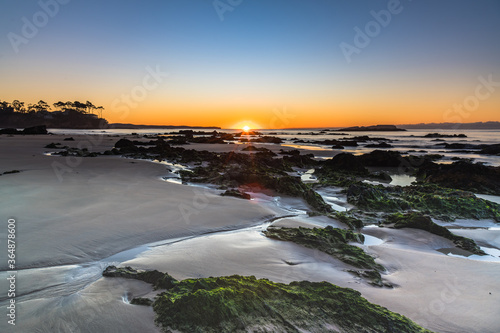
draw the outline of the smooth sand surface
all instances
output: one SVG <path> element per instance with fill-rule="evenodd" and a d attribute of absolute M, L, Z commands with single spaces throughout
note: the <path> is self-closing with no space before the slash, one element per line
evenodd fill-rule
<path fill-rule="evenodd" d="M 35 267 L 82 262 L 99 259 L 138 245 L 170 238 L 193 235 L 211 231 L 253 225 L 275 215 L 275 211 L 249 201 L 221 197 L 218 192 L 199 187 L 190 187 L 162 181 L 160 177 L 168 173 L 165 166 L 147 161 L 138 161 L 109 156 L 78 158 L 74 157 L 44 156 L 43 152 L 51 150 L 42 148 L 49 142 L 78 145 L 79 138 L 75 137 L 76 142 L 64 142 L 57 136 L 31 136 L 11 137 L 1 136 L 0 140 L 1 172 L 17 169 L 22 173 L 0 176 L 0 210 L 6 219 L 12 217 L 18 221 L 18 268 Z M 102 144 L 92 151 L 110 149 L 118 139 L 105 137 Z M 0 269 L 5 269 L 7 261 L 1 260 Z M 0 231 L 0 237 L 5 238 L 6 228 Z"/>
<path fill-rule="evenodd" d="M 251 201 L 219 196 L 220 191 L 165 182 L 160 178 L 168 173 L 165 165 L 110 156 L 81 159 L 42 155 L 53 150 L 42 148 L 50 142 L 60 142 L 64 145 L 87 147 L 92 151 L 103 151 L 111 148 L 119 138 L 103 136 L 99 139 L 73 135 L 76 141 L 62 141 L 63 136 L 22 136 L 10 137 L 3 135 L 0 139 L 0 173 L 16 169 L 22 173 L 0 176 L 0 211 L 3 219 L 16 218 L 18 229 L 18 324 L 14 329 L 1 319 L 0 331 L 29 332 L 157 332 L 151 308 L 127 304 L 125 299 L 140 296 L 153 297 L 151 287 L 143 282 L 100 277 L 106 264 L 113 263 L 167 272 L 178 279 L 236 274 L 251 275 L 280 282 L 299 280 L 324 281 L 358 290 L 370 301 L 407 316 L 418 323 L 437 332 L 470 332 L 493 333 L 500 327 L 500 290 L 498 283 L 500 264 L 446 256 L 436 250 L 453 247 L 452 242 L 420 230 L 379 228 L 364 228 L 363 233 L 383 240 L 382 244 L 362 247 L 388 269 L 383 278 L 397 286 L 393 289 L 374 287 L 345 271 L 351 267 L 321 252 L 291 243 L 266 238 L 261 231 L 272 217 L 296 215 L 274 221 L 275 226 L 300 226 L 309 227 L 331 225 L 343 227 L 342 223 L 323 217 L 308 217 L 303 213 L 305 206 L 302 200 L 289 198 L 280 199 L 259 195 Z M 463 236 L 476 237 L 481 245 L 500 249 L 499 232 L 462 229 Z M 148 243 L 187 236 L 169 244 L 155 246 L 133 259 L 135 249 L 120 256 L 104 259 L 112 254 Z M 0 253 L 0 292 L 6 288 L 6 251 Z M 238 145 L 198 145 L 199 149 L 227 151 Z M 61 179 L 54 170 L 54 161 L 65 171 Z M 4 240 L 8 231 L 0 229 L 0 239 Z M 0 296 L 0 307 L 5 308 L 5 296 Z M 92 139 L 94 144 L 84 145 Z"/>

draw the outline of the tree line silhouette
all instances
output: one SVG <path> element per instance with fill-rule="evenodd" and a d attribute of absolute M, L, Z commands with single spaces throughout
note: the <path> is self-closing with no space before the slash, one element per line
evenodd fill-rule
<path fill-rule="evenodd" d="M 12 103 L 0 100 L 0 127 L 24 127 L 42 125 L 53 128 L 80 128 L 84 129 L 97 128 L 106 128 L 108 123 L 102 116 L 104 109 L 102 106 L 97 106 L 88 100 L 84 103 L 79 101 L 69 101 L 65 102 L 61 101 L 52 104 L 54 109 L 47 103 L 42 100 L 34 104 L 30 104 L 17 100 L 12 101 Z"/>

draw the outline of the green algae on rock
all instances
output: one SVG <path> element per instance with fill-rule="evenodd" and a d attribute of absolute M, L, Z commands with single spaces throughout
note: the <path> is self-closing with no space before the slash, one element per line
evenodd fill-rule
<path fill-rule="evenodd" d="M 381 332 L 432 333 L 403 316 L 378 305 L 369 302 L 357 291 L 336 286 L 327 282 L 312 282 L 304 281 L 287 284 L 273 282 L 266 279 L 257 279 L 253 276 L 237 276 L 200 278 L 178 281 L 167 275 L 153 270 L 148 279 L 154 277 L 149 283 L 157 286 L 159 281 L 172 280 L 171 284 L 165 287 L 166 291 L 158 295 L 152 305 L 156 315 L 156 323 L 165 331 L 222 333 L 237 332 L 323 332 L 372 333 Z M 122 277 L 143 280 L 145 272 L 128 267 L 123 269 L 110 266 L 102 274 L 111 277 Z M 134 299 L 131 303 L 147 306 L 149 299 Z"/>
<path fill-rule="evenodd" d="M 157 315 L 156 322 L 167 332 L 174 330 L 185 332 L 312 332 L 398 332 L 413 332 L 430 333 L 407 318 L 367 301 L 360 293 L 351 289 L 341 288 L 326 282 L 311 282 L 305 281 L 286 284 L 272 282 L 266 279 L 259 279 L 234 275 L 226 277 L 215 277 L 200 279 L 188 279 L 180 282 L 174 287 L 159 295 L 154 303 L 153 308 Z"/>
<path fill-rule="evenodd" d="M 375 262 L 374 258 L 367 254 L 360 248 L 356 246 L 348 244 L 348 242 L 364 242 L 364 235 L 352 232 L 351 230 L 338 229 L 328 226 L 325 228 L 314 228 L 312 229 L 300 227 L 296 228 L 268 228 L 264 233 L 267 237 L 279 240 L 290 241 L 310 248 L 314 248 L 326 253 L 348 264 L 358 268 L 369 269 L 374 269 L 380 271 L 385 271 L 383 266 Z"/>
<path fill-rule="evenodd" d="M 473 193 L 465 191 L 445 188 L 434 185 L 414 185 L 403 187 L 397 186 L 387 187 L 362 183 L 351 184 L 347 190 L 347 196 L 348 202 L 363 210 L 385 212 L 389 213 L 416 210 L 441 220 L 450 221 L 460 218 L 485 219 L 491 218 L 500 223 L 500 205 L 477 197 Z"/>
<path fill-rule="evenodd" d="M 414 228 L 424 230 L 436 235 L 440 236 L 453 241 L 457 247 L 458 247 L 478 255 L 486 255 L 473 240 L 465 237 L 455 235 L 446 228 L 435 223 L 428 217 L 416 212 L 412 212 L 406 214 L 396 213 L 387 217 L 385 224 L 392 224 L 394 228 L 398 229 L 403 228 Z"/>

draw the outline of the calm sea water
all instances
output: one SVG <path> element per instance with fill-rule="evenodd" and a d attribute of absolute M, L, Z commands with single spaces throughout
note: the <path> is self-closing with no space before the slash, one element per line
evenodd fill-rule
<path fill-rule="evenodd" d="M 295 144 L 296 139 L 307 141 L 320 141 L 330 139 L 352 138 L 356 136 L 368 136 L 372 138 L 386 138 L 393 141 L 389 143 L 394 147 L 385 150 L 394 150 L 405 153 L 412 149 L 411 155 L 432 154 L 444 154 L 443 163 L 451 162 L 453 157 L 470 158 L 477 162 L 482 162 L 489 165 L 500 166 L 500 156 L 490 156 L 445 149 L 438 143 L 491 144 L 500 144 L 500 130 L 410 130 L 403 132 L 349 132 L 344 135 L 331 135 L 336 132 L 319 133 L 322 130 L 312 129 L 301 129 L 299 130 L 258 130 L 264 135 L 278 136 L 285 141 L 284 145 L 293 148 L 300 148 L 309 150 L 313 153 L 319 150 L 333 150 L 330 145 L 303 143 Z M 55 134 L 78 135 L 128 135 L 135 133 L 140 135 L 165 134 L 179 131 L 179 129 L 118 129 L 96 130 L 54 129 L 49 130 Z M 435 141 L 435 138 L 423 138 L 427 133 L 437 133 L 450 135 L 457 134 L 465 134 L 468 138 L 441 138 L 445 141 Z M 362 154 L 373 150 L 375 148 L 368 148 L 362 143 L 357 147 L 347 147 L 342 151 L 356 154 Z M 216 130 L 231 133 L 238 133 L 242 130 L 228 129 Z M 213 130 L 203 130 L 209 133 Z"/>

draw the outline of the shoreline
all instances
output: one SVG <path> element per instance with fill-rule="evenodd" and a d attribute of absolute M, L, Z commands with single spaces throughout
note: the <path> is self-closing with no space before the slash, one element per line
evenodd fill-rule
<path fill-rule="evenodd" d="M 184 219 L 174 218 L 161 219 L 170 222 L 168 230 L 158 234 L 159 229 L 145 219 L 140 222 L 154 227 L 150 229 L 141 228 L 142 224 L 121 224 L 127 219 L 132 219 L 130 213 L 139 209 L 144 214 L 158 211 L 155 218 L 161 218 L 167 210 L 164 200 L 153 199 L 156 195 L 177 202 L 168 206 L 174 210 L 187 203 L 196 209 L 193 199 L 200 187 L 166 183 L 160 179 L 166 173 L 165 166 L 157 162 L 110 157 L 84 158 L 64 180 L 61 185 L 51 168 L 51 163 L 66 158 L 55 156 L 43 156 L 44 146 L 54 140 L 56 136 L 10 138 L 0 137 L 0 148 L 7 158 L 1 167 L 16 170 L 21 163 L 27 167 L 20 173 L 1 177 L 3 188 L 19 188 L 21 192 L 12 194 L 21 202 L 32 199 L 31 211 L 36 211 L 41 218 L 13 204 L 16 198 L 2 205 L 18 211 L 25 226 L 17 232 L 25 239 L 20 244 L 20 248 L 30 240 L 42 240 L 29 251 L 51 251 L 46 247 L 51 237 L 45 237 L 40 221 L 59 234 L 57 238 L 72 236 L 74 240 L 93 239 L 92 243 L 68 246 L 49 244 L 66 257 L 72 251 L 78 266 L 92 268 L 110 258 L 131 255 L 136 257 L 120 263 L 140 268 L 159 269 L 172 274 L 177 278 L 240 273 L 286 281 L 299 280 L 323 280 L 358 290 L 371 302 L 382 305 L 438 332 L 467 332 L 456 325 L 465 320 L 458 315 L 463 312 L 463 302 L 458 300 L 445 304 L 444 318 L 424 318 L 415 310 L 417 306 L 429 306 L 444 285 L 440 281 L 447 274 L 439 273 L 430 278 L 429 274 L 443 263 L 465 275 L 471 267 L 483 278 L 479 280 L 491 287 L 492 278 L 500 273 L 500 265 L 493 263 L 469 263 L 473 260 L 448 256 L 435 252 L 436 243 L 442 248 L 453 245 L 423 231 L 396 231 L 364 228 L 363 232 L 383 240 L 382 244 L 363 246 L 388 268 L 390 274 L 384 277 L 398 286 L 393 290 L 377 289 L 355 279 L 338 260 L 318 254 L 315 250 L 301 248 L 299 245 L 262 238 L 254 229 L 272 215 L 284 215 L 276 224 L 283 226 L 320 226 L 327 222 L 337 227 L 347 227 L 321 217 L 289 216 L 288 207 L 304 212 L 304 206 L 296 206 L 303 199 L 283 198 L 284 207 L 278 207 L 272 199 L 250 201 L 219 196 L 219 191 L 207 190 L 198 196 L 198 207 L 202 206 L 203 214 L 195 214 L 187 227 Z M 77 291 L 70 292 L 64 299 L 72 299 L 70 308 L 93 312 L 96 324 L 106 327 L 117 320 L 99 316 L 98 310 L 107 307 L 116 317 L 136 328 L 129 318 L 152 321 L 146 324 L 148 330 L 155 332 L 152 310 L 123 303 L 122 297 L 150 295 L 150 287 L 138 281 L 110 281 L 99 277 L 97 270 L 93 281 Z M 474 298 L 466 289 L 478 290 L 477 280 L 467 278 L 460 293 L 471 302 L 476 302 L 474 313 L 469 310 L 468 316 L 479 316 L 483 322 L 483 332 L 494 332 L 489 327 L 499 324 L 485 309 L 494 309 L 499 296 L 494 293 L 485 305 Z M 107 217 L 106 221 L 121 228 L 107 228 L 106 241 L 94 239 L 99 233 L 81 234 L 82 227 L 101 228 L 103 220 L 88 218 L 99 211 Z M 64 288 L 64 282 L 59 286 L 48 287 L 43 298 L 21 302 L 20 309 L 31 312 L 50 301 L 50 288 Z M 422 285 L 418 280 L 422 276 L 434 287 L 418 297 L 414 295 L 415 305 L 406 304 L 404 300 Z M 30 274 L 37 270 L 71 271 L 74 264 L 32 268 Z M 103 137 L 103 141 L 93 151 L 104 151 L 117 141 L 117 137 Z M 110 250 L 122 246 L 127 248 L 103 259 L 92 261 L 86 251 L 97 257 Z M 209 148 L 220 152 L 230 149 L 232 145 L 216 146 L 197 144 L 186 148 Z M 65 211 L 65 205 L 71 207 L 63 217 L 80 220 L 76 223 L 68 224 L 65 218 L 54 220 L 55 215 Z M 73 316 L 60 309 L 59 315 L 53 320 L 68 323 Z M 423 264 L 426 257 L 431 263 L 412 268 L 402 263 L 416 261 Z M 183 233 L 191 233 L 178 242 L 162 245 Z M 141 240 L 166 234 L 167 238 L 151 242 Z M 127 209 L 127 194 L 133 197 L 135 205 Z M 36 203 L 38 195 L 43 195 L 45 207 Z M 491 233 L 481 238 L 482 242 L 492 242 Z M 108 205 L 99 204 L 104 192 Z M 420 240 L 412 245 L 405 244 L 410 238 Z M 83 299 L 75 300 L 75 293 L 87 295 Z M 126 213 L 118 214 L 117 206 L 126 208 Z M 24 324 L 34 327 L 37 321 L 33 319 Z M 66 196 L 64 204 L 59 202 L 65 193 L 76 197 Z M 243 229 L 223 230 L 231 225 Z M 100 304 L 92 311 L 89 304 Z M 185 259 L 188 250 L 190 262 L 186 264 Z M 31 223 L 33 230 L 27 229 L 26 223 Z M 30 269 L 21 272 L 20 280 Z M 85 139 L 73 135 L 77 142 Z M 78 207 L 91 205 L 91 210 Z M 114 204 L 109 204 L 109 198 L 114 198 Z M 290 266 L 286 261 L 300 264 Z M 128 227 L 131 232 L 128 236 L 125 232 Z M 66 279 L 74 275 L 67 272 Z M 444 322 L 450 329 L 443 329 Z M 113 234 L 116 240 L 108 240 Z M 185 226 L 174 226 L 180 222 Z M 39 260 L 32 256 L 32 262 Z M 398 265 L 392 265 L 395 258 Z M 57 230 L 57 226 L 67 230 Z M 153 255 L 165 251 L 163 255 Z M 6 142 L 15 144 L 6 146 Z"/>

